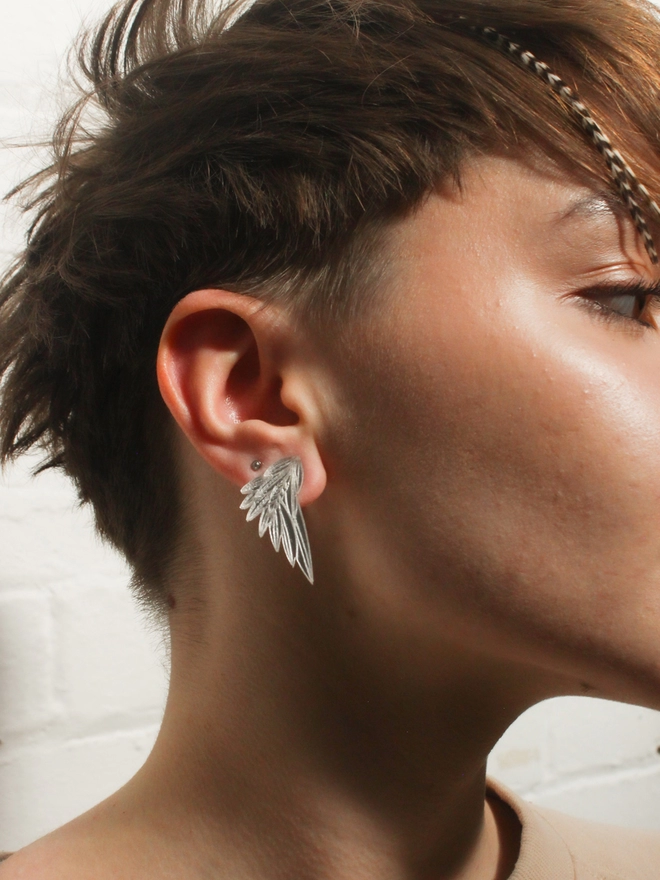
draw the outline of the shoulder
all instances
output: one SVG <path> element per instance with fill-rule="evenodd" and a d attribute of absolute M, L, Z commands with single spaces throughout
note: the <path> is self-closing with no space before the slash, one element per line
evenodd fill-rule
<path fill-rule="evenodd" d="M 6 860 L 0 861 L 0 880 L 78 880 L 78 878 L 101 877 L 105 875 L 87 840 L 83 837 L 72 835 L 66 825 L 49 833 L 15 852 L 7 854 Z"/>
<path fill-rule="evenodd" d="M 58 854 L 38 841 L 13 853 L 3 853 L 4 858 L 0 858 L 0 880 L 64 880 L 66 873 L 71 866 L 58 858 Z M 69 880 L 75 875 L 68 873 Z"/>
<path fill-rule="evenodd" d="M 572 817 L 553 810 L 534 807 L 538 815 L 554 829 L 564 841 L 574 861 L 577 880 L 583 878 L 621 878 L 627 880 L 656 880 L 660 875 L 660 832 L 646 831 L 596 823 Z"/>
<path fill-rule="evenodd" d="M 502 800 L 517 814 L 522 828 L 519 858 L 511 880 L 528 880 L 532 877 L 541 880 L 657 880 L 660 876 L 660 832 L 631 829 L 591 822 L 528 803 L 494 780 L 489 780 L 489 792 Z"/>

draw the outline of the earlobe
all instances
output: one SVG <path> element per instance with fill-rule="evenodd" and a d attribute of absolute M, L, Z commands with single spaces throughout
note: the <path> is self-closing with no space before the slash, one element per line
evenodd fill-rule
<path fill-rule="evenodd" d="M 271 319 L 262 303 L 248 296 L 210 288 L 193 292 L 180 301 L 172 312 L 162 333 L 157 360 L 157 375 L 162 396 L 176 422 L 202 458 L 218 472 L 239 486 L 243 486 L 256 476 L 251 464 L 256 460 L 262 461 L 262 473 L 276 461 L 293 456 L 301 460 L 305 476 L 300 495 L 300 504 L 309 504 L 324 490 L 326 476 L 307 413 L 308 399 L 302 392 L 306 376 L 293 376 L 295 358 L 286 356 L 295 346 L 295 337 L 284 321 Z"/>

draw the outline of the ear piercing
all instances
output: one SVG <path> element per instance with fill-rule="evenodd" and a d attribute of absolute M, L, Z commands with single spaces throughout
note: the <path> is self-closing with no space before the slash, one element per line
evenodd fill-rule
<path fill-rule="evenodd" d="M 241 488 L 241 493 L 246 496 L 240 504 L 240 509 L 247 509 L 247 520 L 251 521 L 259 516 L 259 536 L 262 537 L 268 530 L 273 546 L 277 552 L 282 546 L 289 562 L 293 567 L 297 564 L 309 581 L 313 584 L 313 572 L 310 546 L 305 523 L 298 499 L 298 494 L 303 482 L 303 467 L 300 457 L 287 457 L 279 460 Z M 262 465 L 261 461 L 256 460 L 251 464 L 252 470 L 258 470 Z"/>
<path fill-rule="evenodd" d="M 251 470 L 256 471 L 260 470 L 263 464 L 262 461 L 258 460 L 253 460 L 251 464 Z"/>

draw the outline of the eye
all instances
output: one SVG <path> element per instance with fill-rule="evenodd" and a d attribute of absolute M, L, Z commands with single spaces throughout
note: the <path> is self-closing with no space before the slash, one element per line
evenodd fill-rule
<path fill-rule="evenodd" d="M 619 293 L 614 295 L 606 294 L 597 295 L 592 297 L 594 302 L 598 302 L 610 311 L 620 314 L 621 316 L 638 320 L 643 313 L 648 298 L 648 294 Z"/>
<path fill-rule="evenodd" d="M 608 320 L 616 320 L 633 321 L 643 326 L 658 329 L 653 313 L 653 308 L 660 300 L 660 282 L 650 284 L 641 281 L 625 284 L 601 285 L 581 290 L 577 295 L 591 308 L 596 311 L 604 318 Z"/>

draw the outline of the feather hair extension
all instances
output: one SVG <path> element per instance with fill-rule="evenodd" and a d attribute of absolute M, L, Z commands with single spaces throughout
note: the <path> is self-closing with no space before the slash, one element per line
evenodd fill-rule
<path fill-rule="evenodd" d="M 542 80 L 563 100 L 603 157 L 613 180 L 632 217 L 635 226 L 643 241 L 650 260 L 654 264 L 658 264 L 658 253 L 640 204 L 641 200 L 655 220 L 660 220 L 660 208 L 647 189 L 638 179 L 636 175 L 586 106 L 571 88 L 543 62 L 538 60 L 536 56 L 491 27 L 471 23 L 462 15 L 459 20 L 468 30 L 513 59 Z"/>

